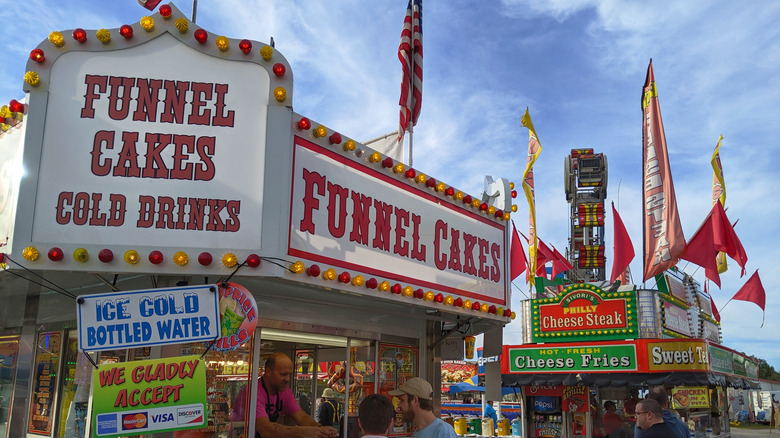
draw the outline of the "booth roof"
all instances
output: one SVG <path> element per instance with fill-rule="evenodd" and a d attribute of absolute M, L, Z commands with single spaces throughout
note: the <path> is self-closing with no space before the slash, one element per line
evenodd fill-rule
<path fill-rule="evenodd" d="M 758 388 L 758 382 L 747 379 L 741 377 L 708 372 L 671 372 L 667 373 L 582 373 L 576 374 L 572 373 L 554 374 L 502 374 L 502 386 L 506 387 L 534 385 L 538 386 L 553 385 L 572 386 L 576 385 L 601 387 L 606 386 L 652 386 L 664 384 L 671 386 L 726 386 L 745 389 Z"/>

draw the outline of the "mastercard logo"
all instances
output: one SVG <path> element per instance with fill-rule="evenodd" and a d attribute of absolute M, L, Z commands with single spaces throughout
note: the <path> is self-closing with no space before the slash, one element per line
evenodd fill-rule
<path fill-rule="evenodd" d="M 122 416 L 122 430 L 129 430 L 138 429 L 146 427 L 147 423 L 147 413 L 137 413 L 135 414 L 126 414 Z"/>

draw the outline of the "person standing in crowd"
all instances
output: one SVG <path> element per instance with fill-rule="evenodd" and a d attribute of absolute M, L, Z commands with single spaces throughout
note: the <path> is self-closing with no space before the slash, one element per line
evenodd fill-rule
<path fill-rule="evenodd" d="M 675 435 L 672 435 L 673 438 L 689 438 L 689 430 L 687 425 L 678 417 L 668 410 L 669 402 L 667 393 L 663 386 L 656 386 L 650 390 L 647 396 L 648 399 L 653 399 L 659 403 L 663 412 L 663 421 L 669 424 L 675 431 Z M 638 424 L 634 432 L 634 438 L 639 438 L 643 436 L 643 431 L 639 429 Z"/>
<path fill-rule="evenodd" d="M 637 426 L 642 430 L 642 438 L 664 438 L 675 437 L 677 432 L 672 426 L 664 422 L 662 407 L 656 400 L 647 398 L 638 402 L 635 409 Z"/>
<path fill-rule="evenodd" d="M 393 425 L 395 414 L 392 403 L 386 396 L 379 394 L 371 394 L 364 398 L 358 408 L 358 423 L 364 438 L 376 438 L 387 437 Z"/>
<path fill-rule="evenodd" d="M 604 406 L 605 412 L 602 419 L 602 423 L 606 434 L 609 438 L 620 438 L 623 424 L 623 421 L 616 412 L 616 404 L 612 401 L 605 401 Z"/>
<path fill-rule="evenodd" d="M 483 417 L 488 417 L 493 419 L 494 427 L 497 427 L 498 423 L 497 413 L 496 412 L 492 401 L 488 400 L 489 401 L 486 401 L 485 409 Z"/>
<path fill-rule="evenodd" d="M 388 395 L 399 397 L 398 408 L 406 421 L 410 422 L 418 429 L 412 434 L 412 438 L 456 438 L 457 436 L 452 426 L 434 415 L 432 411 L 433 390 L 431 384 L 419 377 L 414 377 L 401 384 L 397 390 L 389 391 Z"/>
<path fill-rule="evenodd" d="M 333 427 L 338 424 L 340 416 L 340 403 L 335 398 L 335 394 L 332 388 L 324 388 L 322 395 L 322 401 L 318 413 L 319 424 L 323 426 L 329 426 Z"/>
<path fill-rule="evenodd" d="M 324 427 L 317 423 L 312 417 L 302 410 L 296 401 L 289 384 L 293 370 L 293 363 L 289 356 L 283 353 L 275 353 L 266 360 L 264 372 L 259 381 L 258 385 L 255 427 L 257 436 L 263 438 L 331 438 L 338 435 L 338 431 L 332 427 Z M 281 414 L 292 418 L 297 426 L 286 426 L 278 422 Z"/>

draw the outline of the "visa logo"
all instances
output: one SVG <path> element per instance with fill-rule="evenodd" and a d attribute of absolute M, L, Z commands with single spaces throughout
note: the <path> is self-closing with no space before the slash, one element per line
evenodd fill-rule
<path fill-rule="evenodd" d="M 173 413 L 167 413 L 163 414 L 151 415 L 152 421 L 154 423 L 161 423 L 170 421 L 174 421 L 174 418 Z"/>

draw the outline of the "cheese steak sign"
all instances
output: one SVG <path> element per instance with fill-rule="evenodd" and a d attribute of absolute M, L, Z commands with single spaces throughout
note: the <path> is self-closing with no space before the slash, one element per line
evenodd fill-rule
<path fill-rule="evenodd" d="M 623 339 L 636 336 L 637 328 L 635 313 L 635 294 L 633 290 L 608 293 L 591 284 L 576 284 L 566 288 L 557 297 L 532 300 L 533 318 L 533 329 L 532 336 L 534 342 L 542 342 L 589 339 Z"/>
<path fill-rule="evenodd" d="M 425 191 L 425 184 L 419 189 L 400 182 L 392 171 L 385 172 L 358 163 L 302 138 L 295 136 L 295 148 L 290 223 L 289 255 L 412 285 L 416 288 L 432 289 L 473 298 L 498 305 L 507 305 L 506 246 L 506 227 L 480 213 L 464 210 L 448 203 Z"/>

